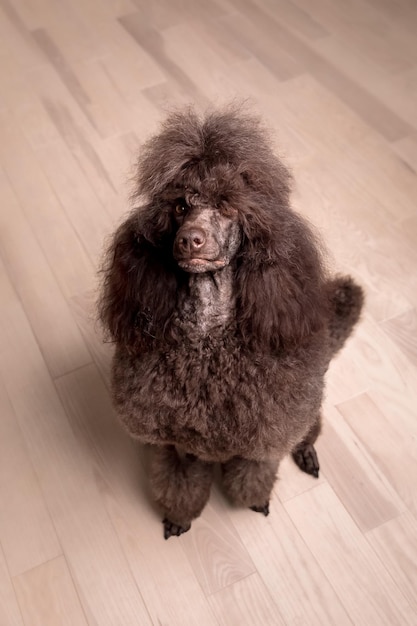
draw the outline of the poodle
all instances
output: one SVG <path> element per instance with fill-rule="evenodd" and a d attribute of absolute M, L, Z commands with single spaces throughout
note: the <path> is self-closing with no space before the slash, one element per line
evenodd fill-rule
<path fill-rule="evenodd" d="M 233 107 L 199 116 L 192 108 L 170 114 L 159 133 L 145 144 L 138 164 L 133 197 L 137 206 L 115 233 L 106 258 L 99 317 L 116 345 L 112 369 L 112 396 L 117 413 L 131 436 L 153 446 L 150 480 L 153 498 L 163 512 L 164 537 L 181 535 L 201 513 L 209 497 L 215 462 L 221 464 L 223 489 L 231 502 L 267 514 L 280 459 L 290 453 L 300 469 L 318 478 L 319 465 L 314 445 L 322 424 L 320 414 L 326 369 L 359 320 L 363 299 L 362 289 L 349 277 L 328 277 L 320 249 L 311 228 L 290 206 L 291 174 L 271 148 L 267 133 L 258 119 Z"/>

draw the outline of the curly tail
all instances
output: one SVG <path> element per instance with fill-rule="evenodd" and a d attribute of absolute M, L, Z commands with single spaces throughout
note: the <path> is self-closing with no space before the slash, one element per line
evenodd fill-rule
<path fill-rule="evenodd" d="M 333 355 L 337 353 L 343 346 L 360 317 L 364 302 L 364 293 L 362 288 L 349 276 L 337 277 L 329 281 L 326 286 L 329 302 L 329 311 L 330 315 L 329 320 L 330 348 Z"/>

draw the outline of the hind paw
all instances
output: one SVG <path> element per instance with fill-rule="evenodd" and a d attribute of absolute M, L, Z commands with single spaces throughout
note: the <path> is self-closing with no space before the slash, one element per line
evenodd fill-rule
<path fill-rule="evenodd" d="M 268 501 L 265 505 L 261 506 L 257 506 L 255 505 L 250 507 L 251 510 L 264 514 L 266 516 L 270 515 L 269 514 L 269 503 Z"/>
<path fill-rule="evenodd" d="M 295 450 L 292 455 L 295 462 L 302 471 L 313 476 L 318 479 L 319 475 L 319 470 L 320 468 L 316 451 L 312 444 L 308 444 Z"/>
<path fill-rule="evenodd" d="M 165 518 L 162 522 L 164 526 L 164 536 L 165 540 L 169 539 L 172 536 L 179 536 L 183 534 L 188 531 L 191 527 L 191 523 L 186 524 L 182 526 L 183 525 L 176 524 Z"/>

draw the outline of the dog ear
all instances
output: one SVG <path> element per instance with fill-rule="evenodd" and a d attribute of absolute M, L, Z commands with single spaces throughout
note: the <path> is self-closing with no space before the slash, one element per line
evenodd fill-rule
<path fill-rule="evenodd" d="M 326 314 L 326 303 L 323 295 L 324 273 L 320 253 L 312 234 L 302 220 L 293 215 L 291 219 L 291 228 L 287 228 L 285 235 L 272 232 L 268 243 L 266 231 L 262 232 L 261 245 L 248 240 L 244 243 L 238 262 L 236 279 L 237 297 L 237 324 L 243 340 L 256 350 L 275 352 L 290 345 L 297 345 L 314 332 L 323 327 Z"/>
<path fill-rule="evenodd" d="M 99 306 L 100 320 L 114 342 L 130 347 L 135 346 L 145 349 L 152 346 L 156 338 L 161 338 L 176 304 L 177 279 L 172 267 L 171 258 L 167 247 L 158 248 L 140 233 L 136 211 L 116 231 L 109 249 L 103 270 L 104 278 L 103 288 Z"/>

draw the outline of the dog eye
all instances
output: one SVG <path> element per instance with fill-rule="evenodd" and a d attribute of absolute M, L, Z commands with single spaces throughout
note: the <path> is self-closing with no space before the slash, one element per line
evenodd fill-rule
<path fill-rule="evenodd" d="M 184 200 L 180 200 L 176 203 L 174 211 L 176 216 L 181 216 L 185 215 L 188 209 L 188 208 Z"/>

